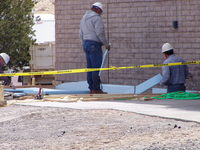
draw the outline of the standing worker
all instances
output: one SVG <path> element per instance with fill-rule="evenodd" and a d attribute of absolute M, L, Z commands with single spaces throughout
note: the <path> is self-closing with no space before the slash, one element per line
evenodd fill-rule
<path fill-rule="evenodd" d="M 163 66 L 162 69 L 162 74 L 163 78 L 160 83 L 162 85 L 167 85 L 167 93 L 179 91 L 185 91 L 186 89 L 185 85 L 186 79 L 189 75 L 188 67 L 185 65 L 179 65 L 177 66 Z M 174 50 L 171 44 L 167 43 L 164 43 L 162 47 L 162 53 L 164 54 L 165 60 L 163 63 L 164 64 L 180 62 L 185 62 L 182 58 L 177 56 L 174 54 Z"/>
<path fill-rule="evenodd" d="M 0 73 L 3 73 L 3 67 L 8 64 L 8 63 L 10 60 L 10 56 L 8 54 L 4 53 L 0 53 Z M 12 78 L 8 77 L 4 76 L 6 77 L 0 77 L 0 81 L 3 81 L 3 83 L 1 84 L 6 85 L 10 85 L 11 81 L 11 79 Z"/>
<path fill-rule="evenodd" d="M 91 10 L 87 11 L 86 12 L 82 18 L 80 24 L 80 37 L 82 44 L 84 50 L 86 54 L 87 66 L 87 68 L 99 68 L 101 67 L 102 59 L 102 46 L 104 45 L 107 50 L 110 50 L 110 46 L 105 36 L 104 24 L 103 23 L 101 15 L 103 11 L 103 5 L 99 2 L 97 2 L 93 4 L 92 3 Z M 100 83 L 101 83 L 99 75 L 99 71 L 95 71 L 93 72 L 88 72 L 87 75 L 87 81 L 89 85 L 90 93 L 93 94 L 107 94 L 107 93 L 102 91 L 100 87 Z"/>

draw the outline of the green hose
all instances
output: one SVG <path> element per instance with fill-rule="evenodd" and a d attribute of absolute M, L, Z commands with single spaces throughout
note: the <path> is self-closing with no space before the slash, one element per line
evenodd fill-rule
<path fill-rule="evenodd" d="M 179 91 L 178 92 L 174 92 L 165 94 L 159 96 L 153 97 L 150 98 L 155 99 L 170 99 L 183 100 L 187 100 L 200 99 L 200 94 L 195 93 L 191 93 Z"/>

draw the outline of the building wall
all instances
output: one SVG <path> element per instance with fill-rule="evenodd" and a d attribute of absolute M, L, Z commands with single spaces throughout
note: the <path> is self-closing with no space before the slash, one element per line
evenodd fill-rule
<path fill-rule="evenodd" d="M 200 8 L 199 10 L 200 0 L 127 0 L 122 2 L 121 0 L 101 0 L 105 7 L 103 17 L 107 33 L 107 37 L 112 45 L 112 49 L 109 53 L 109 66 L 128 66 L 150 64 L 158 64 L 162 63 L 164 58 L 161 53 L 161 47 L 163 43 L 168 42 L 173 45 L 177 54 L 181 56 L 187 61 L 199 60 L 200 52 Z M 89 9 L 94 0 L 66 0 L 56 0 L 55 3 L 56 27 L 56 69 L 58 70 L 78 68 L 85 68 L 85 55 L 81 47 L 79 36 L 79 26 L 80 20 L 85 11 Z M 136 85 L 153 76 L 161 72 L 161 68 L 148 68 L 144 69 L 132 69 L 109 71 L 105 71 L 103 75 L 103 81 L 108 83 L 117 84 Z M 193 79 L 187 82 L 187 86 L 191 89 L 199 90 L 200 89 L 199 85 L 200 65 L 189 65 L 190 71 L 193 75 Z M 85 73 L 81 73 L 79 74 L 73 74 L 57 75 L 56 80 L 65 82 L 70 81 L 78 81 L 87 79 Z M 173 29 L 173 21 L 178 21 L 179 27 L 178 29 Z"/>

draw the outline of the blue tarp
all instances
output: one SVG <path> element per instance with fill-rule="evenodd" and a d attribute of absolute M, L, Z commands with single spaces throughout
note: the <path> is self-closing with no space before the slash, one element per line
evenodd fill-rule
<path fill-rule="evenodd" d="M 136 86 L 124 85 L 103 84 L 102 85 L 102 89 L 109 94 L 141 94 L 159 83 L 162 78 L 163 77 L 159 74 L 151 78 Z M 74 82 L 64 83 L 57 86 L 56 85 L 56 89 L 52 89 L 42 88 L 42 93 L 46 95 L 63 94 L 89 94 L 88 85 L 86 81 L 80 81 L 78 82 Z M 4 89 L 4 91 L 10 92 L 14 92 L 30 94 L 38 94 L 39 92 L 39 88 L 18 88 L 16 89 Z"/>

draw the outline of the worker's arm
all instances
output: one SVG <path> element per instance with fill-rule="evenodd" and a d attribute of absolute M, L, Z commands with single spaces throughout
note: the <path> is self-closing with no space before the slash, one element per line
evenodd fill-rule
<path fill-rule="evenodd" d="M 169 66 L 163 66 L 162 69 L 162 77 L 163 77 L 160 83 L 160 85 L 166 85 L 170 78 L 170 73 Z"/>
<path fill-rule="evenodd" d="M 192 80 L 192 75 L 189 71 L 187 64 L 185 67 L 186 67 L 185 77 L 186 79 L 190 79 L 191 78 Z"/>
<path fill-rule="evenodd" d="M 96 34 L 99 39 L 103 44 L 104 46 L 105 44 L 106 49 L 109 50 L 110 50 L 110 46 L 106 38 L 105 33 L 104 25 L 102 20 L 101 17 L 97 17 L 95 20 L 94 24 L 95 28 L 95 30 Z"/>
<path fill-rule="evenodd" d="M 83 45 L 83 33 L 81 27 L 79 31 L 79 36 L 81 41 L 81 45 Z"/>

